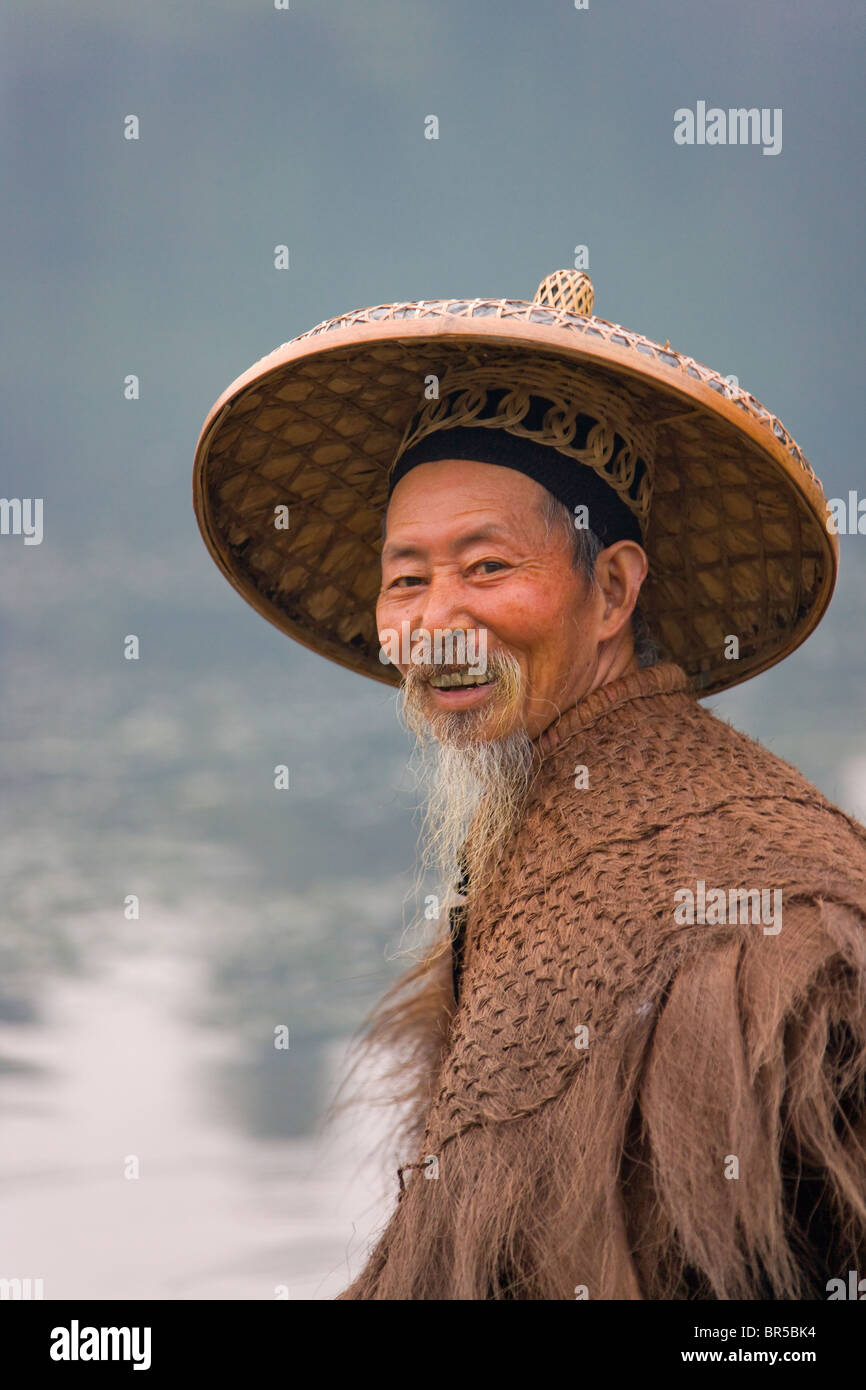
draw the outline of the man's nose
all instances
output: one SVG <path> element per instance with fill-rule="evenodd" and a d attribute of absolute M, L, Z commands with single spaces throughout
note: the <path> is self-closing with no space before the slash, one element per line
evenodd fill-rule
<path fill-rule="evenodd" d="M 468 596 L 462 578 L 458 575 L 440 573 L 434 574 L 422 593 L 418 594 L 418 601 L 413 618 L 413 629 L 423 628 L 429 631 L 467 628 L 475 625 L 468 602 Z"/>

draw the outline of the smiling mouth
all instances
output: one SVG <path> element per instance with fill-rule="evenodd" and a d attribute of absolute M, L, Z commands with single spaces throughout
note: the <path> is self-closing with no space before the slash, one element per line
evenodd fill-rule
<path fill-rule="evenodd" d="M 490 675 L 475 675 L 468 673 L 450 672 L 452 673 L 441 673 L 430 678 L 428 683 L 436 689 L 463 688 L 471 688 L 485 686 L 493 683 Z"/>

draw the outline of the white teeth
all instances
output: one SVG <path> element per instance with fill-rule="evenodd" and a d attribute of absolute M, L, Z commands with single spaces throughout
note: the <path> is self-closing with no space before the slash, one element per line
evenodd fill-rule
<path fill-rule="evenodd" d="M 468 687 L 489 684 L 489 678 L 483 675 L 479 676 L 468 673 L 463 674 L 455 672 L 456 673 L 447 673 L 431 678 L 429 683 L 436 688 Z"/>

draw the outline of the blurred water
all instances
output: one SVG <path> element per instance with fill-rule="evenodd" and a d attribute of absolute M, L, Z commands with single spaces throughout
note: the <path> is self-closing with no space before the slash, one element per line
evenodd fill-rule
<path fill-rule="evenodd" d="M 45 1298 L 269 1299 L 328 1299 L 342 1290 L 363 1262 L 366 1242 L 393 1205 L 395 1177 L 372 1153 L 383 1133 L 381 1112 L 360 1107 L 300 1138 L 266 1137 L 243 1122 L 232 1102 L 243 1067 L 233 1032 L 202 1028 L 194 1020 L 206 982 L 202 964 L 159 949 L 113 960 L 96 976 L 61 979 L 41 986 L 39 1021 L 0 1023 L 0 1277 L 42 1279 Z M 285 1080 L 284 1095 L 322 1098 L 345 1068 L 345 1042 L 323 1042 L 312 1054 L 292 1041 L 289 1051 L 275 1054 Z M 137 1180 L 124 1177 L 125 1165 L 134 1154 L 140 1166 Z M 269 1092 L 275 1105 L 281 1090 L 271 1079 Z M 277 1121 L 270 1129 L 280 1135 L 287 1125 Z"/>

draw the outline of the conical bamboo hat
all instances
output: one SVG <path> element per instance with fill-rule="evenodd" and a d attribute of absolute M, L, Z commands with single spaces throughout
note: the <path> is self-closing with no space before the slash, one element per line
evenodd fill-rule
<path fill-rule="evenodd" d="M 804 641 L 827 609 L 838 572 L 838 537 L 827 529 L 828 506 L 820 482 L 792 437 L 776 417 L 738 385 L 681 353 L 593 315 L 593 286 L 584 272 L 563 269 L 545 277 L 532 301 L 509 299 L 435 300 L 381 305 L 326 320 L 258 361 L 222 394 L 207 416 L 195 453 L 194 508 L 207 547 L 230 582 L 256 610 L 295 640 L 340 664 L 380 681 L 397 685 L 400 673 L 381 661 L 375 613 L 389 472 L 403 449 L 438 423 L 499 425 L 482 411 L 486 386 L 507 386 L 505 428 L 529 435 L 527 409 L 534 398 L 556 402 L 530 436 L 553 445 L 574 468 L 591 467 L 616 490 L 638 519 L 650 566 L 639 605 L 664 655 L 688 671 L 701 695 L 722 691 L 774 665 Z M 738 638 L 739 659 L 729 660 L 731 635 Z M 438 396 L 429 401 L 431 380 L 438 384 Z"/>

